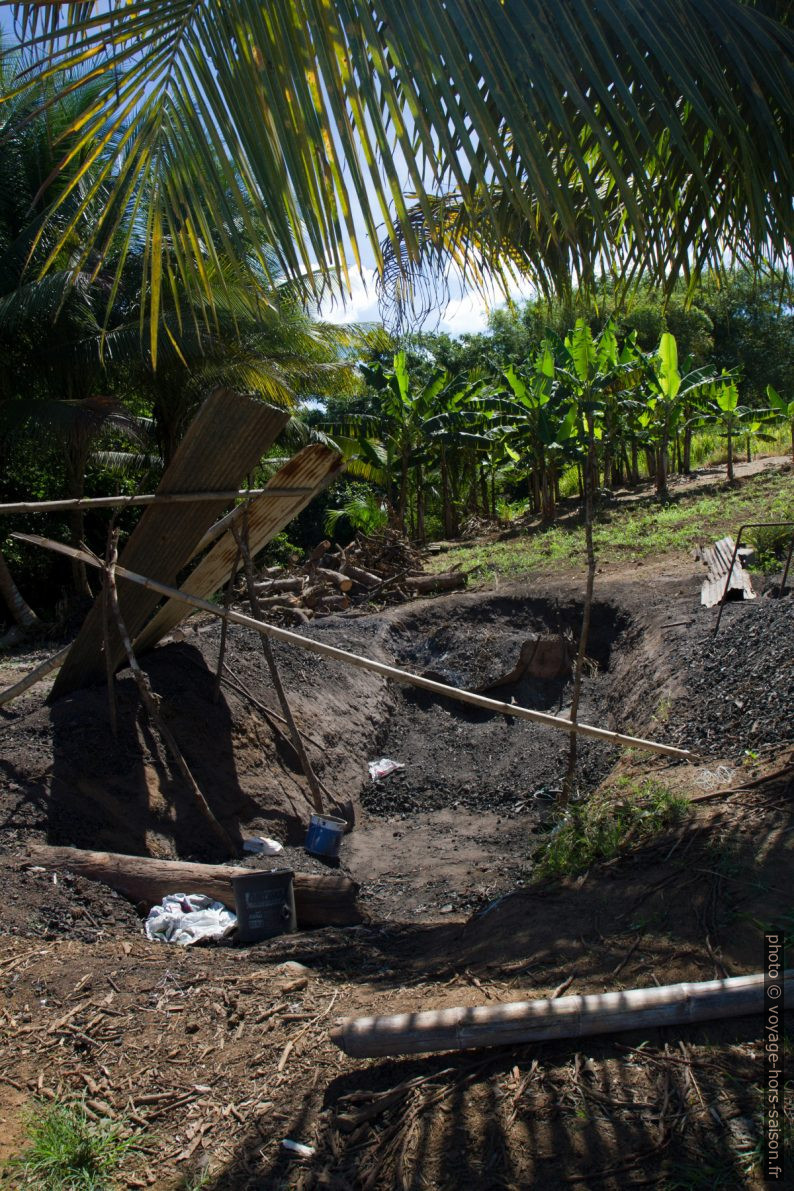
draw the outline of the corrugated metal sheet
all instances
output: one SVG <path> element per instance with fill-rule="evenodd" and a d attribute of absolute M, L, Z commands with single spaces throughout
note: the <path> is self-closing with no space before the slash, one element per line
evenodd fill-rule
<path fill-rule="evenodd" d="M 708 577 L 704 580 L 701 591 L 701 604 L 706 607 L 714 606 L 722 601 L 724 592 L 728 599 L 732 591 L 739 593 L 739 599 L 754 599 L 757 595 L 753 592 L 749 574 L 744 568 L 739 556 L 731 568 L 736 543 L 729 535 L 710 546 L 700 548 L 699 556 L 708 569 Z"/>
<path fill-rule="evenodd" d="M 288 421 L 289 413 L 229 390 L 218 390 L 206 399 L 193 420 L 159 486 L 156 493 L 227 491 L 238 488 L 244 477 L 253 470 Z M 129 569 L 174 585 L 179 571 L 189 562 L 208 527 L 216 521 L 228 506 L 228 498 L 217 501 L 206 501 L 193 504 L 149 505 L 121 553 L 119 561 Z M 106 670 L 102 650 L 102 601 L 100 596 L 92 607 L 53 687 L 51 698 L 56 698 L 81 687 L 102 681 Z M 119 580 L 120 607 L 131 637 L 135 638 L 160 601 L 158 595 L 136 585 Z M 111 635 L 111 660 L 116 668 L 124 658 L 124 649 L 114 629 Z"/>
<path fill-rule="evenodd" d="M 264 493 L 252 500 L 248 506 L 249 547 L 253 555 L 275 537 L 321 491 L 340 474 L 343 464 L 340 454 L 321 444 L 313 444 L 303 449 L 273 476 Z M 208 552 L 188 577 L 179 586 L 190 594 L 208 599 L 226 583 L 236 560 L 237 544 L 231 532 L 227 532 Z M 137 651 L 150 648 L 194 610 L 176 600 L 169 600 L 155 615 L 134 643 Z M 294 498 L 268 495 L 267 488 L 285 489 L 292 488 L 299 489 Z M 240 522 L 243 506 L 236 511 L 235 521 Z"/>

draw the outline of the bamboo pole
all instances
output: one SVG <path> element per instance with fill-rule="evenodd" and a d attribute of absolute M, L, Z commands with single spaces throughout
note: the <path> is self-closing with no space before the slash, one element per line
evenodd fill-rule
<path fill-rule="evenodd" d="M 16 698 L 45 678 L 56 670 L 60 668 L 71 648 L 71 643 L 45 661 L 41 663 L 16 683 L 0 692 L 0 707 Z"/>
<path fill-rule="evenodd" d="M 154 592 L 179 600 L 187 605 L 254 630 L 259 633 L 358 668 L 365 669 L 397 682 L 427 690 L 437 695 L 476 706 L 488 711 L 537 723 L 569 733 L 573 728 L 568 720 L 513 704 L 506 703 L 444 684 L 303 636 L 289 630 L 265 623 L 233 610 L 226 613 L 208 600 L 189 595 L 179 589 L 145 577 L 118 565 L 115 572 L 121 577 Z M 579 722 L 574 728 L 579 734 L 614 745 L 642 749 L 688 761 L 695 760 L 695 753 L 668 745 L 611 731 Z M 102 566 L 95 557 L 87 553 L 37 535 L 14 533 L 11 537 L 69 556 L 77 556 L 92 566 Z"/>
<path fill-rule="evenodd" d="M 324 812 L 322 794 L 317 777 L 304 747 L 300 733 L 295 722 L 270 641 L 264 633 L 261 637 L 262 649 L 275 691 L 291 736 L 293 746 L 310 789 L 311 797 L 315 812 L 321 816 Z M 234 536 L 243 559 L 249 601 L 253 613 L 258 621 L 262 620 L 261 612 L 255 587 L 252 561 L 248 543 L 247 509 L 243 516 L 243 523 L 241 533 L 233 526 L 231 531 Z"/>
<path fill-rule="evenodd" d="M 35 502 L 21 502 L 0 504 L 0 514 L 37 513 L 94 508 L 123 508 L 128 506 L 159 505 L 225 500 L 247 499 L 267 492 L 268 496 L 281 497 L 291 497 L 313 493 L 315 488 L 276 488 L 186 493 L 147 494 L 124 496 L 110 496 L 94 498 L 74 498 Z"/>
<path fill-rule="evenodd" d="M 385 1016 L 342 1019 L 330 1033 L 331 1040 L 348 1055 L 359 1058 L 425 1053 L 503 1045 L 516 1045 L 553 1039 L 582 1037 L 645 1027 L 658 1027 L 759 1013 L 764 1010 L 764 973 L 724 979 L 577 996 Z M 794 994 L 794 969 L 784 973 L 785 995 Z"/>

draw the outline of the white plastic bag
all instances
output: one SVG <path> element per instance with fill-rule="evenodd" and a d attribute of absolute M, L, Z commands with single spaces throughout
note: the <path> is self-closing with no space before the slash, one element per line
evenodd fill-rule
<path fill-rule="evenodd" d="M 376 761 L 372 761 L 368 763 L 370 778 L 374 781 L 385 777 L 396 771 L 406 768 L 404 764 L 384 757 Z"/>

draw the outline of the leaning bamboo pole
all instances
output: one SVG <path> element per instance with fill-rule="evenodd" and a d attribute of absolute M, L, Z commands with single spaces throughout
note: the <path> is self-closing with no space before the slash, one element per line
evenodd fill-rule
<path fill-rule="evenodd" d="M 689 761 L 696 759 L 694 753 L 672 746 L 579 723 L 573 727 L 568 720 L 513 704 L 504 703 L 472 692 L 447 685 L 303 636 L 295 632 L 262 622 L 233 610 L 226 612 L 209 601 L 118 566 L 116 572 L 118 576 L 159 594 L 181 601 L 187 605 L 254 630 L 259 633 L 348 665 L 373 672 L 393 681 L 427 690 L 437 695 L 479 707 L 487 711 L 537 723 L 569 733 L 573 730 L 582 735 L 614 745 L 645 750 Z M 15 532 L 12 537 L 70 557 L 78 558 L 95 567 L 103 567 L 101 561 L 87 552 L 35 535 Z"/>
<path fill-rule="evenodd" d="M 657 1027 L 760 1013 L 764 1008 L 764 973 L 725 979 L 578 996 L 385 1016 L 342 1019 L 330 1033 L 331 1040 L 348 1055 L 358 1058 L 427 1053 L 504 1045 L 516 1045 L 553 1039 L 583 1037 L 644 1027 Z M 785 995 L 794 994 L 794 969 L 784 973 Z"/>
<path fill-rule="evenodd" d="M 157 505 L 211 501 L 245 499 L 260 495 L 267 491 L 268 497 L 293 497 L 314 492 L 313 488 L 276 488 L 184 493 L 147 494 L 123 496 L 111 496 L 92 498 L 69 498 L 47 501 L 0 504 L 0 514 L 31 513 L 43 513 L 66 510 L 78 510 L 92 508 L 123 508 L 128 506 Z"/>
<path fill-rule="evenodd" d="M 16 698 L 58 669 L 62 664 L 71 648 L 71 643 L 36 667 L 16 683 L 0 692 L 0 707 Z"/>

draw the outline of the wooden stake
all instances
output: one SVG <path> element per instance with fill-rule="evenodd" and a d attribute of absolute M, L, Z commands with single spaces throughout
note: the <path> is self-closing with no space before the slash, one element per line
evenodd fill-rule
<path fill-rule="evenodd" d="M 115 528 L 115 513 L 109 525 L 106 547 L 105 560 L 106 569 L 103 578 L 102 594 L 103 614 L 102 618 L 103 638 L 103 650 L 105 657 L 108 703 L 111 731 L 115 740 L 118 736 L 118 722 L 114 667 L 111 660 L 111 645 L 110 640 L 111 611 L 109 584 L 108 576 L 110 572 L 111 562 L 117 555 L 117 532 Z"/>
<path fill-rule="evenodd" d="M 213 699 L 216 704 L 219 700 L 220 696 L 228 627 L 228 617 L 221 620 L 221 633 L 215 685 Z M 234 588 L 234 584 L 241 560 L 241 548 L 238 542 L 235 559 L 226 587 L 223 606 L 225 614 L 229 611 Z"/>
<path fill-rule="evenodd" d="M 254 630 L 263 635 L 358 668 L 370 671 L 388 679 L 429 691 L 440 696 L 480 707 L 484 710 L 537 723 L 569 733 L 573 730 L 582 735 L 611 744 L 657 753 L 686 761 L 694 761 L 698 758 L 693 752 L 642 738 L 638 738 L 581 723 L 572 726 L 569 721 L 550 714 L 491 699 L 469 691 L 447 685 L 303 636 L 281 627 L 265 623 L 233 610 L 225 613 L 209 601 L 189 594 L 179 589 L 141 575 L 122 566 L 117 566 L 116 571 L 118 575 L 151 591 L 180 601 L 187 605 Z M 11 537 L 69 556 L 76 553 L 91 566 L 101 565 L 93 556 L 58 542 L 35 535 L 16 533 Z"/>
<path fill-rule="evenodd" d="M 234 853 L 236 849 L 229 835 L 218 821 L 207 803 L 192 774 L 174 736 L 160 715 L 154 697 L 150 691 L 144 674 L 139 665 L 120 609 L 115 577 L 116 573 L 118 530 L 113 530 L 109 546 L 108 564 L 105 572 L 110 605 L 125 652 L 143 704 L 153 724 L 161 736 L 189 787 L 196 802 L 203 815 L 228 852 Z"/>
<path fill-rule="evenodd" d="M 764 1007 L 764 973 L 698 983 L 683 983 L 658 987 L 494 1005 L 342 1020 L 331 1033 L 331 1040 L 347 1054 L 356 1058 L 439 1052 L 492 1046 L 515 1045 L 552 1039 L 581 1037 L 639 1028 L 664 1026 L 761 1013 Z M 783 983 L 787 996 L 794 994 L 794 969 L 785 973 Z"/>
<path fill-rule="evenodd" d="M 283 714 L 288 726 L 294 747 L 311 792 L 312 802 L 316 813 L 322 815 L 324 811 L 322 795 L 319 783 L 305 749 L 291 710 L 281 679 L 270 641 L 266 635 L 261 636 L 263 652 Z M 233 525 L 231 530 L 242 554 L 248 592 L 249 603 L 257 621 L 261 620 L 261 612 L 255 587 L 253 568 L 248 543 L 247 509 L 243 516 L 242 531 L 238 532 Z"/>

